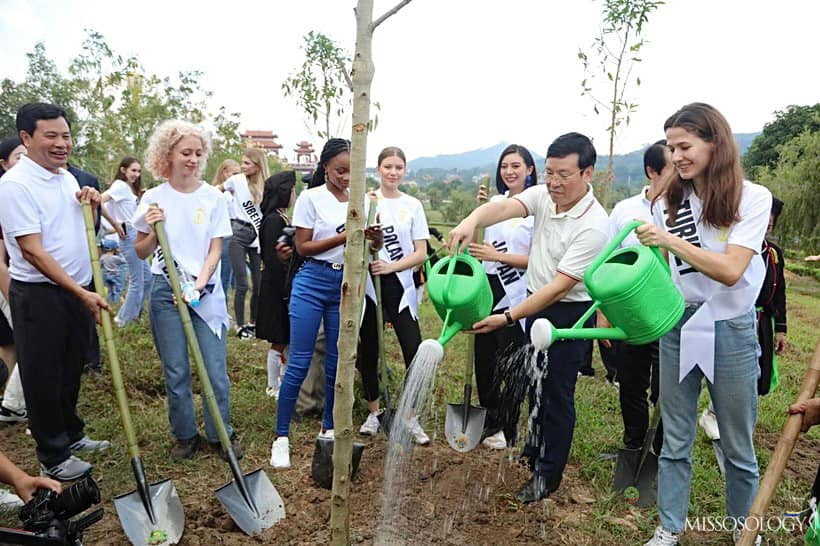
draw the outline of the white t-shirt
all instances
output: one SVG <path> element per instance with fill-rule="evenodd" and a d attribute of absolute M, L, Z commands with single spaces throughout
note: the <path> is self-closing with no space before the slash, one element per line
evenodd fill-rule
<path fill-rule="evenodd" d="M 322 183 L 322 185 L 302 191 L 296 201 L 293 211 L 293 226 L 301 228 L 312 229 L 312 240 L 322 240 L 330 238 L 345 231 L 348 201 L 340 202 Z M 344 263 L 344 243 L 311 257 L 317 260 L 340 264 Z"/>
<path fill-rule="evenodd" d="M 617 203 L 610 214 L 608 222 L 608 234 L 611 241 L 621 230 L 625 226 L 634 220 L 642 220 L 650 223 L 654 222 L 651 210 L 651 201 L 646 197 L 650 186 L 645 186 L 639 193 L 631 197 L 625 199 Z M 624 240 L 620 246 L 623 247 L 635 246 L 640 244 L 633 230 Z"/>
<path fill-rule="evenodd" d="M 104 193 L 110 196 L 111 200 L 105 204 L 107 210 L 117 224 L 129 222 L 133 216 L 137 206 L 137 197 L 133 192 L 126 182 L 116 179 Z"/>
<path fill-rule="evenodd" d="M 557 213 L 555 204 L 552 200 L 546 185 L 538 185 L 529 188 L 514 197 L 524 205 L 529 216 L 534 216 L 534 233 L 527 273 L 527 287 L 530 292 L 534 292 L 552 281 L 558 272 L 578 281 L 561 301 L 568 302 L 591 301 L 582 280 L 585 270 L 603 248 L 608 240 L 607 233 L 607 213 L 594 196 L 590 185 L 584 197 L 567 212 Z"/>
<path fill-rule="evenodd" d="M 152 229 L 145 220 L 145 215 L 151 203 L 155 203 L 166 212 L 165 228 L 174 258 L 178 264 L 193 276 L 198 276 L 201 271 L 208 253 L 212 238 L 225 237 L 232 234 L 225 201 L 221 197 L 219 190 L 203 182 L 198 189 L 190 193 L 183 193 L 176 190 L 167 182 L 146 191 L 131 222 L 138 231 L 149 234 Z M 162 267 L 158 259 L 153 259 L 151 267 L 152 273 L 162 275 Z M 219 262 L 211 279 L 220 280 Z"/>
<path fill-rule="evenodd" d="M 16 237 L 39 233 L 43 249 L 54 258 L 63 270 L 76 282 L 82 286 L 89 285 L 92 277 L 90 259 L 81 205 L 75 195 L 80 189 L 77 179 L 65 169 L 60 169 L 58 174 L 50 172 L 24 155 L 14 168 L 7 172 L 0 183 L 0 223 L 10 258 L 10 276 L 15 280 L 32 283 L 54 283 L 24 259 Z"/>
<path fill-rule="evenodd" d="M 258 234 L 262 221 L 262 213 L 259 204 L 254 203 L 253 198 L 250 192 L 246 175 L 239 173 L 225 180 L 224 187 L 226 191 L 230 191 L 233 195 L 234 218 L 249 223 L 253 225 L 257 233 L 257 237 L 250 246 L 258 249 L 259 245 Z"/>
<path fill-rule="evenodd" d="M 534 220 L 531 216 L 524 218 L 512 218 L 485 228 L 484 237 L 484 243 L 491 245 L 498 251 L 514 255 L 530 255 Z M 483 264 L 487 275 L 496 275 L 504 288 L 505 297 L 500 300 L 492 311 L 498 311 L 515 306 L 526 298 L 526 268 L 520 269 L 499 261 L 484 261 Z M 508 192 L 503 195 L 497 195 L 490 198 L 490 202 L 501 201 L 508 198 Z"/>
<path fill-rule="evenodd" d="M 657 201 L 653 211 L 654 223 L 665 228 L 669 233 L 679 236 L 696 246 L 713 252 L 724 253 L 730 243 L 752 249 L 757 254 L 760 250 L 768 224 L 772 200 L 771 193 L 764 187 L 744 180 L 738 215 L 741 219 L 728 228 L 717 228 L 701 223 L 702 202 L 694 192 L 685 197 L 673 228 L 667 226 L 666 200 L 662 198 Z M 670 252 L 670 262 L 673 280 L 680 289 L 686 302 L 703 302 L 718 292 L 731 292 L 732 306 L 738 310 L 731 318 L 739 315 L 753 307 L 765 276 L 765 266 L 762 260 L 753 258 L 740 280 L 733 286 L 729 287 L 706 276 Z M 717 314 L 724 314 L 718 309 Z"/>
<path fill-rule="evenodd" d="M 395 262 L 414 252 L 414 241 L 419 240 L 427 240 L 430 236 L 427 222 L 423 207 L 418 199 L 403 193 L 397 198 L 385 198 L 382 194 L 380 189 L 377 193 L 378 199 L 377 212 L 378 220 L 382 227 L 382 232 L 384 236 L 384 245 L 379 253 L 379 258 L 386 262 Z"/>

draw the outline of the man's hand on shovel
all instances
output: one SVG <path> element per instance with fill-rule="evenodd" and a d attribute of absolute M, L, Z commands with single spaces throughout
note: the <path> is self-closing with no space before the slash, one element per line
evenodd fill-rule
<path fill-rule="evenodd" d="M 100 311 L 102 309 L 110 311 L 110 305 L 102 295 L 83 288 L 77 295 L 85 306 L 92 314 L 97 324 L 101 324 Z M 101 197 L 99 193 L 96 189 L 89 187 L 84 187 L 74 194 L 80 203 L 87 203 L 91 205 L 93 215 L 96 207 L 100 205 L 101 201 Z"/>

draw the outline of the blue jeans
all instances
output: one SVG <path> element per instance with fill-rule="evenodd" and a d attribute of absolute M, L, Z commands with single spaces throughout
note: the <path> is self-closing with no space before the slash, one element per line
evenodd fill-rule
<path fill-rule="evenodd" d="M 140 316 L 144 302 L 148 299 L 151 288 L 151 276 L 150 267 L 147 260 L 140 259 L 136 254 L 134 247 L 136 236 L 136 228 L 126 223 L 126 237 L 120 240 L 121 253 L 128 263 L 129 282 L 125 302 L 118 312 L 117 317 L 119 324 L 123 326 L 132 320 L 136 319 Z"/>
<path fill-rule="evenodd" d="M 325 399 L 323 429 L 333 429 L 334 387 L 338 355 L 337 344 L 339 332 L 339 318 L 340 290 L 343 272 L 312 261 L 307 261 L 297 272 L 293 281 L 290 303 L 290 332 L 289 359 L 281 388 L 278 402 L 276 435 L 287 436 L 294 407 L 302 384 L 309 370 L 320 322 L 323 322 L 326 339 L 325 372 Z"/>
<path fill-rule="evenodd" d="M 167 281 L 161 275 L 154 275 L 150 304 L 150 321 L 153 338 L 163 366 L 167 393 L 169 422 L 172 434 L 179 441 L 188 440 L 198 435 L 191 383 L 191 366 L 189 362 L 187 341 L 178 309 L 173 302 L 173 293 Z M 221 415 L 229 436 L 233 434 L 230 423 L 230 384 L 226 368 L 226 332 L 224 327 L 220 338 L 215 335 L 208 326 L 195 312 L 190 311 L 192 323 Z M 216 443 L 219 439 L 203 395 L 203 408 L 206 436 L 209 442 Z"/>
<path fill-rule="evenodd" d="M 757 414 L 757 384 L 759 369 L 756 353 L 757 347 L 754 312 L 750 311 L 735 318 L 715 322 L 715 353 L 714 384 L 707 383 L 717 418 L 722 448 L 726 457 L 726 472 L 725 489 L 728 517 L 739 518 L 746 517 L 757 491 L 759 476 L 757 462 L 753 444 L 753 435 Z M 663 445 L 659 459 L 658 482 L 658 507 L 661 524 L 667 531 L 680 532 L 684 530 L 689 503 L 691 479 L 691 455 L 697 428 L 697 406 L 703 375 L 699 368 L 695 368 L 679 383 L 679 353 L 681 328 L 698 307 L 688 306 L 679 324 L 660 341 L 660 394 L 661 414 L 664 425 Z"/>
<path fill-rule="evenodd" d="M 124 285 L 120 270 L 113 272 L 105 271 L 103 275 L 105 285 L 108 291 L 108 301 L 111 303 L 119 302 L 121 297 Z"/>
<path fill-rule="evenodd" d="M 229 255 L 230 237 L 223 237 L 220 265 L 221 263 L 220 271 L 223 290 L 227 302 L 228 288 L 232 285 L 233 277 L 233 272 Z"/>

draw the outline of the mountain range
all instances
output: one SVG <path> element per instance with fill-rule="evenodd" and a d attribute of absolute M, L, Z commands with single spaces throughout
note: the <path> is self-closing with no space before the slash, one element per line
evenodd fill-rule
<path fill-rule="evenodd" d="M 415 177 L 427 175 L 438 176 L 449 174 L 458 174 L 469 181 L 469 177 L 480 172 L 494 173 L 499 156 L 509 143 L 502 141 L 492 146 L 454 154 L 445 154 L 428 157 L 419 157 L 408 162 L 408 173 L 411 177 Z M 615 154 L 614 159 L 614 166 L 616 182 L 616 186 L 630 184 L 633 180 L 637 183 L 644 180 L 643 165 L 643 155 L 645 147 L 626 154 Z M 742 155 L 759 133 L 738 133 L 734 135 Z M 608 155 L 599 155 L 596 164 L 597 169 L 604 169 L 608 161 Z M 538 170 L 542 169 L 544 164 L 544 157 L 534 152 L 533 156 Z"/>

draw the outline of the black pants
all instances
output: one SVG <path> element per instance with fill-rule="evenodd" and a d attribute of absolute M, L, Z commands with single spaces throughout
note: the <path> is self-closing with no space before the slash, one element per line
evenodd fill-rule
<path fill-rule="evenodd" d="M 248 290 L 248 277 L 246 268 L 250 269 L 251 285 L 250 312 L 250 322 L 255 323 L 257 307 L 257 300 L 258 290 L 261 273 L 261 257 L 257 248 L 251 246 L 257 237 L 256 232 L 251 224 L 237 220 L 232 220 L 231 225 L 233 234 L 230 239 L 228 251 L 236 284 L 234 296 L 234 309 L 236 324 L 240 326 L 245 325 L 245 297 Z"/>
<path fill-rule="evenodd" d="M 59 287 L 48 283 L 28 283 L 12 280 L 10 288 L 10 304 L 14 328 L 17 355 L 32 436 L 37 444 L 37 459 L 47 468 L 60 463 L 71 455 L 69 445 L 83 437 L 84 422 L 75 414 L 83 366 L 90 339 L 89 334 L 93 320 L 90 313 L 78 298 Z"/>
<path fill-rule="evenodd" d="M 475 334 L 475 371 L 478 394 L 480 404 L 487 409 L 484 436 L 489 436 L 503 430 L 508 443 L 515 444 L 520 407 L 526 390 L 517 385 L 504 383 L 505 379 L 512 379 L 503 368 L 508 356 L 528 343 L 523 329 L 518 325 L 497 330 L 488 334 Z M 488 275 L 493 295 L 493 308 L 507 295 L 497 275 Z M 493 313 L 502 314 L 507 307 Z"/>
<path fill-rule="evenodd" d="M 761 350 L 761 355 L 759 359 L 759 364 L 761 372 L 758 382 L 758 394 L 762 396 L 768 394 L 770 390 L 773 371 L 775 354 L 774 350 L 775 344 L 775 340 L 774 323 L 772 315 L 760 310 L 757 315 L 758 319 L 757 330 L 758 328 L 758 340 Z"/>
<path fill-rule="evenodd" d="M 659 347 L 657 342 L 641 345 L 634 345 L 626 343 L 618 343 L 616 352 L 618 367 L 619 396 L 624 427 L 624 446 L 633 449 L 641 447 L 649 424 L 647 390 L 650 391 L 649 400 L 654 405 L 658 403 L 659 381 Z M 662 443 L 662 428 L 659 424 L 655 437 L 654 443 L 658 454 Z"/>
<path fill-rule="evenodd" d="M 540 401 L 538 412 L 533 418 L 530 436 L 527 440 L 523 455 L 529 459 L 535 473 L 551 484 L 559 483 L 567 462 L 574 431 L 575 417 L 574 395 L 578 372 L 587 360 L 592 350 L 592 342 L 588 340 L 556 341 L 548 350 L 547 374 L 540 383 Z M 592 302 L 558 302 L 527 319 L 527 333 L 536 318 L 546 318 L 557 328 L 569 328 L 590 308 Z M 584 323 L 585 327 L 594 326 L 594 315 Z"/>
<path fill-rule="evenodd" d="M 404 290 L 396 274 L 381 275 L 381 295 L 384 320 L 391 323 L 398 339 L 406 367 L 409 368 L 421 342 L 421 336 L 418 321 L 412 317 L 409 307 L 405 308 L 401 313 L 397 312 Z M 376 401 L 379 397 L 378 351 L 377 334 L 376 307 L 373 301 L 365 297 L 365 311 L 358 346 L 356 366 L 361 375 L 365 396 L 369 402 Z"/>

